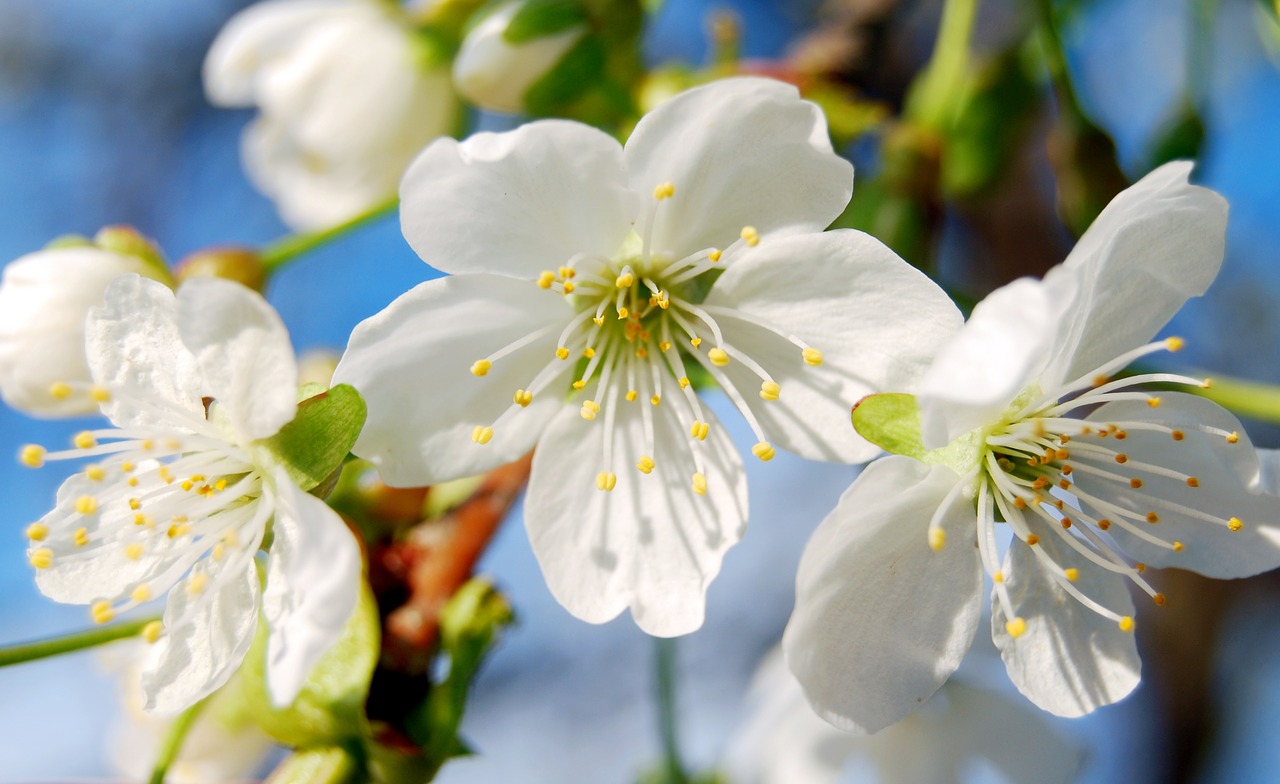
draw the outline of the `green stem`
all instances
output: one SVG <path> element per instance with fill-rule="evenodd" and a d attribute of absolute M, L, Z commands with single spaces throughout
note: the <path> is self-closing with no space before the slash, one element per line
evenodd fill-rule
<path fill-rule="evenodd" d="M 672 638 L 655 638 L 655 650 L 656 682 L 661 739 L 663 748 L 663 770 L 665 774 L 665 784 L 687 784 L 688 776 L 684 768 L 679 751 L 676 721 L 676 693 L 677 689 L 676 662 L 676 640 Z"/>
<path fill-rule="evenodd" d="M 913 92 L 906 114 L 910 118 L 938 131 L 947 123 L 953 107 L 958 104 L 957 95 L 964 83 L 968 71 L 969 45 L 979 0 L 948 0 L 943 10 L 932 55 Z"/>
<path fill-rule="evenodd" d="M 159 616 L 155 616 L 95 628 L 58 637 L 18 644 L 0 648 L 0 667 L 32 661 L 93 647 L 124 638 L 138 635 L 150 622 L 159 620 Z"/>
<path fill-rule="evenodd" d="M 1213 401 L 1236 414 L 1256 420 L 1280 425 L 1280 387 L 1273 385 L 1217 376 L 1212 376 L 1212 385 L 1208 388 L 1191 388 L 1190 391 Z"/>
<path fill-rule="evenodd" d="M 259 255 L 263 268 L 268 274 L 273 273 L 297 257 L 363 226 L 376 221 L 395 211 L 399 204 L 398 198 L 392 198 L 340 224 L 317 232 L 285 236 L 265 246 Z"/>
<path fill-rule="evenodd" d="M 160 748 L 148 784 L 164 784 L 168 769 L 175 760 L 190 729 L 204 705 L 208 702 L 207 698 L 192 706 L 177 717 L 169 729 Z"/>
<path fill-rule="evenodd" d="M 1085 117 L 1071 80 L 1061 36 L 1058 27 L 1052 0 L 1037 0 L 1036 4 L 1040 19 L 1039 27 L 1044 60 L 1061 111 L 1080 117 Z"/>

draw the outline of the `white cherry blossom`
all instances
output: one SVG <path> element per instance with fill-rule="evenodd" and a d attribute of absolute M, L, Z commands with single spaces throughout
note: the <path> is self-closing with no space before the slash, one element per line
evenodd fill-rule
<path fill-rule="evenodd" d="M 90 391 L 114 426 L 78 433 L 72 449 L 53 453 L 33 444 L 22 449 L 21 462 L 36 468 L 51 460 L 91 458 L 91 464 L 62 483 L 54 509 L 26 529 L 38 588 L 54 601 L 91 605 L 91 617 L 101 623 L 168 593 L 164 617 L 143 631 L 152 645 L 141 677 L 148 710 L 170 714 L 193 704 L 226 682 L 239 666 L 253 638 L 261 606 L 269 628 L 266 681 L 274 703 L 285 706 L 296 696 L 313 664 L 339 634 L 355 605 L 361 564 L 358 546 L 337 513 L 295 485 L 284 468 L 260 443 L 294 419 L 297 372 L 290 342 L 279 317 L 259 295 L 228 281 L 198 278 L 183 285 L 177 295 L 161 284 L 129 274 L 113 281 L 88 319 L 86 350 L 94 384 Z M 268 531 L 273 534 L 263 591 L 255 558 Z"/>
<path fill-rule="evenodd" d="M 425 261 L 453 276 L 423 283 L 356 328 L 334 380 L 355 385 L 369 403 L 369 419 L 355 448 L 392 485 L 430 484 L 484 471 L 537 447 L 525 508 L 526 527 L 551 591 L 574 615 L 602 623 L 629 607 L 639 626 L 655 635 L 677 635 L 698 628 L 703 618 L 703 594 L 747 520 L 747 499 L 741 459 L 691 381 L 700 374 L 718 384 L 755 433 L 754 457 L 768 461 L 779 447 L 815 459 L 857 462 L 878 453 L 848 427 L 849 406 L 872 391 L 916 384 L 936 348 L 959 327 L 960 314 L 937 287 L 870 236 L 850 230 L 821 232 L 842 211 L 851 193 L 851 166 L 832 151 L 821 111 L 782 82 L 745 78 L 713 83 L 675 97 L 641 119 L 624 148 L 599 130 L 568 121 L 539 121 L 512 132 L 436 142 L 411 166 L 402 185 L 402 223 L 406 236 Z"/>
<path fill-rule="evenodd" d="M 871 732 L 890 725 L 928 698 L 957 666 L 977 629 L 985 572 L 993 581 L 992 632 L 1013 682 L 1037 705 L 1060 716 L 1078 716 L 1125 697 L 1140 680 L 1130 585 L 1157 606 L 1167 601 L 1144 574 L 1147 566 L 1184 568 L 1215 577 L 1241 577 L 1280 566 L 1280 510 L 1260 482 L 1258 457 L 1234 416 L 1207 399 L 1183 392 L 1144 391 L 1144 383 L 1198 387 L 1206 380 L 1156 372 L 1125 378 L 1114 375 L 1145 355 L 1182 346 L 1177 337 L 1148 343 L 1188 298 L 1202 294 L 1216 276 L 1222 257 L 1227 203 L 1214 192 L 1188 183 L 1189 162 L 1164 165 L 1118 196 L 1095 221 L 1065 263 L 1040 280 L 1018 280 L 986 297 L 929 371 L 918 395 L 923 436 L 920 455 L 892 455 L 866 468 L 809 543 L 797 579 L 797 606 L 784 641 L 790 665 L 821 715 L 842 728 Z M 1002 560 L 998 527 L 1013 537 Z"/>

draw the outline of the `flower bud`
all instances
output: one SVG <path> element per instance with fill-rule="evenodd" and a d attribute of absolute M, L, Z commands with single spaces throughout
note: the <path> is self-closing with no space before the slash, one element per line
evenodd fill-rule
<path fill-rule="evenodd" d="M 65 237 L 54 241 L 50 246 L 14 260 L 5 267 L 0 282 L 0 395 L 8 405 L 31 415 L 47 417 L 71 416 L 95 412 L 98 406 L 90 394 L 91 380 L 84 349 L 84 325 L 89 309 L 100 303 L 108 283 L 118 275 L 134 273 L 169 283 L 169 274 L 156 247 L 133 228 L 118 226 L 101 230 L 92 243 L 85 238 Z"/>
<path fill-rule="evenodd" d="M 191 278 L 204 277 L 217 277 L 234 281 L 256 291 L 261 291 L 266 279 L 266 273 L 260 257 L 257 252 L 250 248 L 231 246 L 215 246 L 196 251 L 183 258 L 177 265 L 174 272 L 179 284 Z"/>
<path fill-rule="evenodd" d="M 587 15 L 580 5 L 568 2 L 533 2 L 529 0 L 516 0 L 500 7 L 471 30 L 464 40 L 453 66 L 453 80 L 458 93 L 482 109 L 518 114 L 527 108 L 526 96 L 530 88 L 553 72 L 567 54 L 587 33 Z"/>

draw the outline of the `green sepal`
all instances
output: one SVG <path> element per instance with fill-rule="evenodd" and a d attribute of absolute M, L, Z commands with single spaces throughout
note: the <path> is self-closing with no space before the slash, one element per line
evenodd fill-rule
<path fill-rule="evenodd" d="M 563 56 L 557 65 L 527 89 L 525 96 L 525 107 L 532 115 L 545 116 L 556 114 L 559 109 L 582 95 L 590 88 L 597 84 L 605 68 L 607 53 L 601 40 L 591 35 L 583 35 Z"/>
<path fill-rule="evenodd" d="M 93 247 L 93 242 L 88 238 L 82 235 L 74 234 L 65 234 L 54 238 L 45 244 L 44 249 L 50 250 L 53 249 L 74 248 Z"/>
<path fill-rule="evenodd" d="M 362 763 L 352 751 L 340 746 L 326 746 L 295 751 L 274 769 L 266 784 L 358 784 L 367 780 Z"/>
<path fill-rule="evenodd" d="M 284 466 L 290 477 L 301 489 L 309 491 L 326 481 L 342 464 L 363 427 L 367 411 L 365 403 L 359 393 L 350 385 L 341 384 L 299 402 L 296 417 L 272 437 L 255 442 L 255 446 L 269 453 L 271 460 Z"/>
<path fill-rule="evenodd" d="M 924 447 L 918 405 L 914 395 L 899 393 L 881 393 L 865 397 L 853 406 L 851 417 L 854 428 L 861 437 L 890 453 L 922 459 L 927 451 Z"/>
<path fill-rule="evenodd" d="M 585 26 L 589 19 L 587 12 L 578 0 L 526 0 L 510 20 L 502 35 L 504 40 L 511 44 L 519 44 L 560 33 L 579 25 Z"/>
<path fill-rule="evenodd" d="M 457 734 L 471 685 L 481 665 L 502 631 L 514 618 L 510 605 L 485 577 L 475 577 L 459 589 L 444 607 L 440 619 L 441 655 L 448 659 L 448 674 L 433 687 L 428 697 L 408 720 L 407 729 L 410 736 L 422 749 L 425 762 L 433 774 L 449 759 L 470 753 Z"/>
<path fill-rule="evenodd" d="M 268 735 L 282 744 L 302 748 L 361 742 L 369 734 L 364 709 L 372 676 L 379 657 L 381 625 L 376 602 L 367 584 L 362 581 L 356 608 L 339 638 L 316 664 L 295 701 L 289 707 L 277 708 L 272 705 L 265 680 L 265 666 L 268 631 L 264 621 L 259 624 L 259 628 L 241 671 L 242 700 L 250 710 L 256 724 Z"/>

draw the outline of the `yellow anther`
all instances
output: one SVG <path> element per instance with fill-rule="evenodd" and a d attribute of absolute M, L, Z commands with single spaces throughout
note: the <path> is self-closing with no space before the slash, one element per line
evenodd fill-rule
<path fill-rule="evenodd" d="M 1132 617 L 1128 616 L 1124 616 L 1119 620 L 1118 625 L 1121 631 L 1126 632 L 1131 632 L 1134 627 L 1134 621 Z"/>
<path fill-rule="evenodd" d="M 576 276 L 576 270 L 566 266 L 560 266 L 558 269 L 559 276 L 564 279 L 571 279 Z"/>
<path fill-rule="evenodd" d="M 580 412 L 581 418 L 587 421 L 594 421 L 600 409 L 599 406 L 592 401 L 584 401 L 581 407 Z"/>
<path fill-rule="evenodd" d="M 92 481 L 102 481 L 106 476 L 106 471 L 102 466 L 96 465 L 86 467 L 85 474 L 88 479 Z"/>
<path fill-rule="evenodd" d="M 722 255 L 722 251 L 718 249 L 713 249 L 709 251 L 708 256 L 709 260 L 713 263 L 717 262 L 721 259 Z"/>
<path fill-rule="evenodd" d="M 558 359 L 565 360 L 569 357 L 570 351 L 565 347 L 562 346 L 557 348 L 555 354 Z"/>
<path fill-rule="evenodd" d="M 939 527 L 935 527 L 928 530 L 928 542 L 931 549 L 936 552 L 940 551 L 945 547 L 946 541 L 946 534 L 945 530 Z"/>
<path fill-rule="evenodd" d="M 1173 541 L 1173 552 L 1180 552 L 1184 549 L 1184 545 L 1179 541 Z"/>
<path fill-rule="evenodd" d="M 147 439 L 142 442 L 140 446 L 143 451 L 151 451 L 155 449 L 155 445 L 154 441 L 150 439 Z"/>
<path fill-rule="evenodd" d="M 709 432 L 709 423 L 695 420 L 691 426 L 690 433 L 693 438 L 700 440 L 705 440 Z"/>
<path fill-rule="evenodd" d="M 1116 463 L 1123 464 L 1127 462 L 1128 458 L 1126 454 L 1121 453 L 1116 455 L 1114 459 Z"/>
<path fill-rule="evenodd" d="M 152 597 L 152 592 L 148 585 L 144 584 L 140 584 L 131 591 L 131 598 L 138 603 L 143 603 L 150 600 Z"/>
<path fill-rule="evenodd" d="M 695 337 L 696 338 L 691 338 L 690 342 L 692 346 L 696 349 L 701 345 L 703 339 Z"/>
<path fill-rule="evenodd" d="M 1213 379 L 1207 377 L 1203 379 L 1199 385 L 1200 388 L 1205 389 L 1212 389 L 1214 385 Z"/>
<path fill-rule="evenodd" d="M 163 634 L 164 628 L 162 621 L 157 620 L 149 623 L 144 626 L 140 634 L 149 643 L 156 643 Z"/>
<path fill-rule="evenodd" d="M 675 193 L 675 187 L 673 183 L 668 181 L 659 184 L 654 187 L 653 194 L 654 198 L 659 201 L 673 197 Z"/>
<path fill-rule="evenodd" d="M 636 466 L 638 470 L 647 475 L 651 473 L 655 466 L 654 460 L 648 456 L 642 456 Z"/>
<path fill-rule="evenodd" d="M 216 561 L 221 560 L 225 555 L 225 545 L 221 542 L 214 545 L 211 552 L 212 558 Z"/>
<path fill-rule="evenodd" d="M 538 286 L 544 289 L 550 289 L 555 280 L 555 273 L 548 270 L 541 273 L 537 281 Z"/>
<path fill-rule="evenodd" d="M 780 391 L 780 386 L 777 382 L 771 381 L 762 382 L 759 394 L 760 398 L 767 401 L 775 401 L 779 399 Z"/>
<path fill-rule="evenodd" d="M 1150 524 L 1157 524 L 1159 521 L 1159 516 L 1155 511 L 1147 513 L 1145 520 Z"/>
<path fill-rule="evenodd" d="M 586 380 L 580 379 L 572 382 L 572 387 L 576 390 L 580 390 L 584 389 L 586 385 Z"/>
<path fill-rule="evenodd" d="M 181 481 L 180 486 L 183 491 L 188 492 L 195 486 L 193 482 L 189 479 Z"/>
<path fill-rule="evenodd" d="M 659 349 L 663 352 L 669 351 L 672 345 L 669 341 L 661 341 L 659 344 Z"/>
<path fill-rule="evenodd" d="M 566 295 L 573 293 L 575 289 L 575 284 L 567 280 L 562 283 L 563 289 L 563 293 Z"/>
<path fill-rule="evenodd" d="M 82 431 L 74 436 L 73 441 L 74 446 L 81 449 L 90 449 L 96 446 L 98 442 L 92 433 L 88 431 Z"/>
<path fill-rule="evenodd" d="M 819 366 L 823 364 L 824 357 L 822 352 L 815 348 L 809 347 L 802 350 L 802 356 L 806 364 L 813 366 Z"/>
<path fill-rule="evenodd" d="M 1004 582 L 1004 577 L 1002 571 L 996 571 L 992 576 L 993 582 L 998 584 Z"/>
<path fill-rule="evenodd" d="M 171 539 L 179 538 L 190 532 L 190 526 L 184 523 L 176 522 L 170 524 L 166 532 L 167 537 Z"/>
<path fill-rule="evenodd" d="M 656 394 L 651 397 L 650 401 L 653 406 L 659 406 L 661 401 L 661 395 Z"/>
<path fill-rule="evenodd" d="M 682 389 L 687 389 L 690 385 L 690 379 L 686 376 L 678 379 L 678 383 Z"/>
<path fill-rule="evenodd" d="M 513 402 L 523 408 L 528 406 L 532 402 L 533 396 L 531 392 L 523 389 L 517 389 L 513 396 Z"/>
<path fill-rule="evenodd" d="M 1196 488 L 1200 486 L 1200 483 L 1197 477 L 1189 477 L 1185 480 L 1188 487 Z"/>
<path fill-rule="evenodd" d="M 478 425 L 473 429 L 472 436 L 472 441 L 477 444 L 486 444 L 491 440 L 494 431 L 492 427 Z"/>
<path fill-rule="evenodd" d="M 139 560 L 144 552 L 144 548 L 142 544 L 137 542 L 134 542 L 127 545 L 124 551 L 126 557 L 131 560 Z"/>
<path fill-rule="evenodd" d="M 762 461 L 767 462 L 773 459 L 776 454 L 776 450 L 767 442 L 762 441 L 755 444 L 752 448 L 752 454 Z"/>
<path fill-rule="evenodd" d="M 1226 441 L 1231 444 L 1236 444 L 1239 440 L 1239 435 L 1238 431 L 1233 431 L 1226 436 Z"/>
<path fill-rule="evenodd" d="M 594 357 L 596 353 L 595 349 L 591 347 L 586 347 L 583 351 L 583 356 L 589 359 Z"/>
<path fill-rule="evenodd" d="M 615 488 L 617 479 L 616 474 L 612 472 L 607 472 L 601 471 L 596 478 L 596 485 L 598 490 L 605 491 L 611 491 Z"/>
<path fill-rule="evenodd" d="M 598 326 L 603 326 L 605 320 L 603 316 L 592 317 L 592 321 Z"/>
<path fill-rule="evenodd" d="M 705 496 L 707 491 L 707 480 L 704 474 L 699 472 L 692 475 L 692 489 L 695 494 Z"/>
<path fill-rule="evenodd" d="M 110 391 L 106 388 L 99 385 L 94 385 L 90 391 L 90 395 L 94 402 L 101 403 L 109 403 L 112 398 Z"/>
<path fill-rule="evenodd" d="M 1228 521 L 1227 526 L 1230 531 L 1237 532 L 1243 528 L 1243 522 L 1239 518 L 1231 517 Z"/>
<path fill-rule="evenodd" d="M 1011 620 L 1006 622 L 1005 627 L 1007 632 L 1011 638 L 1016 639 L 1025 634 L 1027 627 L 1025 620 L 1020 617 L 1016 617 Z"/>
<path fill-rule="evenodd" d="M 1176 441 L 1182 441 L 1185 437 L 1184 432 L 1179 430 L 1172 430 L 1171 435 L 1172 439 Z"/>
<path fill-rule="evenodd" d="M 1064 569 L 1064 577 L 1070 582 L 1075 582 L 1079 576 L 1079 570 L 1075 567 Z"/>
<path fill-rule="evenodd" d="M 628 272 L 616 277 L 615 282 L 615 287 L 619 289 L 629 289 L 634 283 L 634 275 Z"/>
<path fill-rule="evenodd" d="M 739 235 L 748 247 L 754 247 L 758 245 L 761 237 L 755 227 L 751 226 L 744 226 Z"/>
<path fill-rule="evenodd" d="M 115 612 L 108 601 L 104 600 L 100 600 L 91 605 L 91 615 L 92 619 L 95 623 L 102 624 L 108 623 L 115 618 Z"/>
<path fill-rule="evenodd" d="M 41 468 L 45 463 L 46 451 L 43 447 L 33 444 L 24 445 L 19 454 L 19 459 L 22 464 L 31 468 Z"/>
<path fill-rule="evenodd" d="M 1029 534 L 1025 540 L 1026 544 L 1030 546 L 1034 546 L 1038 544 L 1039 540 L 1038 536 L 1034 534 Z"/>
<path fill-rule="evenodd" d="M 1161 398 L 1157 396 L 1151 396 L 1146 401 L 1149 407 L 1156 408 L 1160 406 L 1162 402 Z"/>
<path fill-rule="evenodd" d="M 1184 340 L 1179 337 L 1170 337 L 1165 340 L 1166 349 L 1172 352 L 1180 351 L 1185 345 Z"/>
<path fill-rule="evenodd" d="M 138 526 L 144 526 L 149 527 L 154 524 L 153 520 L 148 514 L 140 513 L 135 513 L 133 523 Z"/>
<path fill-rule="evenodd" d="M 54 382 L 49 389 L 49 395 L 55 399 L 60 400 L 65 400 L 71 396 L 73 392 L 72 386 L 64 382 Z"/>
<path fill-rule="evenodd" d="M 1139 489 L 1143 487 L 1143 481 L 1139 478 L 1134 478 L 1130 480 L 1130 485 L 1132 489 Z"/>
<path fill-rule="evenodd" d="M 1110 528 L 1112 524 L 1110 520 L 1104 518 L 1098 520 L 1097 524 L 1100 530 L 1106 531 Z"/>
<path fill-rule="evenodd" d="M 730 363 L 730 358 L 727 352 L 717 346 L 709 351 L 708 357 L 714 366 L 721 367 L 725 366 Z"/>
<path fill-rule="evenodd" d="M 74 544 L 78 547 L 82 547 L 88 544 L 89 538 L 87 528 L 81 527 L 74 532 L 73 538 Z"/>
<path fill-rule="evenodd" d="M 39 548 L 32 551 L 28 557 L 30 564 L 37 569 L 46 569 L 51 567 L 53 559 L 53 550 L 46 548 Z"/>
<path fill-rule="evenodd" d="M 648 356 L 648 351 L 646 347 L 641 346 L 635 350 L 635 356 L 639 358 L 644 358 Z"/>
<path fill-rule="evenodd" d="M 46 525 L 37 522 L 29 525 L 25 530 L 26 537 L 37 542 L 42 541 L 48 536 L 49 530 Z"/>
<path fill-rule="evenodd" d="M 630 312 L 625 306 L 617 308 L 617 316 L 618 320 L 623 320 L 628 318 Z"/>
<path fill-rule="evenodd" d="M 473 375 L 480 377 L 486 376 L 492 366 L 492 362 L 486 359 L 476 360 L 471 366 L 470 370 Z"/>
<path fill-rule="evenodd" d="M 637 391 L 631 388 L 625 395 L 625 399 L 629 402 L 633 402 L 637 399 L 638 395 Z"/>
<path fill-rule="evenodd" d="M 172 484 L 175 480 L 175 479 L 170 469 L 166 466 L 161 466 L 157 472 L 162 481 L 168 484 Z"/>
<path fill-rule="evenodd" d="M 198 595 L 204 592 L 208 585 L 209 578 L 207 573 L 201 572 L 192 575 L 188 578 L 187 585 L 187 591 L 192 595 Z"/>
<path fill-rule="evenodd" d="M 98 503 L 95 497 L 86 495 L 82 495 L 75 501 L 75 510 L 82 515 L 91 515 L 97 512 L 98 508 Z"/>
<path fill-rule="evenodd" d="M 1160 593 L 1155 593 L 1152 597 L 1154 603 L 1158 606 L 1164 606 L 1167 602 L 1167 598 L 1164 594 Z"/>
<path fill-rule="evenodd" d="M 216 481 L 213 486 L 213 490 L 219 492 L 223 491 L 227 487 L 228 481 L 226 478 L 221 478 Z"/>

